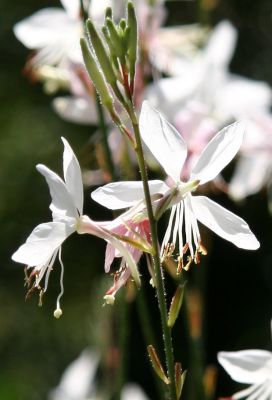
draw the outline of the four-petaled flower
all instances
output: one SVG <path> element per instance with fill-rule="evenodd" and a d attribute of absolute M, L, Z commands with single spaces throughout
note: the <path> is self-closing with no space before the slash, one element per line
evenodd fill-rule
<path fill-rule="evenodd" d="M 239 123 L 235 123 L 221 130 L 205 147 L 192 169 L 187 182 L 181 181 L 182 171 L 187 155 L 187 146 L 178 131 L 156 110 L 151 107 L 148 102 L 144 102 L 140 117 L 140 130 L 143 141 L 165 171 L 172 180 L 172 188 L 164 195 L 171 198 L 170 205 L 172 206 L 170 218 L 162 246 L 162 253 L 167 249 L 173 249 L 178 236 L 179 246 L 179 262 L 183 267 L 183 255 L 188 249 L 190 253 L 188 258 L 187 268 L 192 261 L 199 263 L 199 253 L 203 252 L 197 220 L 223 238 L 244 249 L 254 250 L 259 247 L 259 243 L 245 221 L 205 196 L 195 196 L 191 194 L 197 187 L 213 180 L 234 157 L 240 148 L 243 138 L 244 127 Z M 183 228 L 185 232 L 185 243 L 183 239 Z"/>
<path fill-rule="evenodd" d="M 240 399 L 257 400 L 271 400 L 272 396 L 272 353 L 265 350 L 252 350 L 246 350 L 234 352 L 218 352 L 218 361 L 235 382 L 250 384 L 248 388 L 234 394 L 231 399 L 236 400 Z"/>
<path fill-rule="evenodd" d="M 137 285 L 140 284 L 139 276 L 136 264 L 132 256 L 128 250 L 114 234 L 110 229 L 112 222 L 96 222 L 92 220 L 87 216 L 83 214 L 83 187 L 80 167 L 77 159 L 67 141 L 62 139 L 64 144 L 63 163 L 64 181 L 55 173 L 43 165 L 37 165 L 37 169 L 45 178 L 49 187 L 50 193 L 52 200 L 50 206 L 53 221 L 38 225 L 32 232 L 26 241 L 12 256 L 13 260 L 27 265 L 30 268 L 34 268 L 29 278 L 35 278 L 33 287 L 40 288 L 40 283 L 45 275 L 45 284 L 41 294 L 47 290 L 49 276 L 55 260 L 58 254 L 62 269 L 61 276 L 61 291 L 57 301 L 57 307 L 54 315 L 57 317 L 61 315 L 59 300 L 63 293 L 63 264 L 61 260 L 61 245 L 73 232 L 86 233 L 99 237 L 105 240 L 118 250 L 119 254 L 123 257 L 128 268 Z"/>

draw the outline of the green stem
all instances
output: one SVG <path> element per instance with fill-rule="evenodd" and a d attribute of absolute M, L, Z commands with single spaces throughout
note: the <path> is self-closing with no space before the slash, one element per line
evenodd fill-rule
<path fill-rule="evenodd" d="M 146 298 L 144 285 L 141 289 L 137 295 L 136 301 L 140 322 L 141 327 L 146 346 L 153 344 L 156 349 L 158 348 L 156 338 L 150 322 L 150 316 L 148 312 L 148 306 Z M 155 380 L 156 390 L 158 398 L 161 399 L 164 391 L 162 387 L 162 381 L 158 380 L 152 367 L 152 372 Z"/>
<path fill-rule="evenodd" d="M 139 168 L 143 184 L 144 191 L 147 210 L 151 230 L 152 244 L 154 251 L 153 261 L 154 265 L 156 280 L 156 286 L 157 296 L 161 318 L 164 344 L 168 376 L 170 381 L 169 388 L 170 399 L 175 400 L 177 399 L 175 383 L 175 375 L 174 358 L 171 333 L 171 329 L 168 327 L 167 322 L 168 317 L 163 278 L 163 272 L 161 266 L 157 230 L 157 223 L 154 217 L 151 198 L 149 189 L 147 171 L 144 158 L 138 120 L 131 100 L 130 111 L 130 116 L 132 123 L 135 136 L 136 145 L 135 150 L 137 155 Z"/>
<path fill-rule="evenodd" d="M 107 170 L 110 175 L 112 180 L 116 180 L 117 179 L 116 175 L 115 168 L 111 155 L 111 151 L 109 147 L 108 138 L 108 128 L 105 119 L 104 111 L 99 99 L 98 95 L 96 93 L 96 98 L 97 112 L 99 120 L 99 126 L 101 130 L 102 136 L 102 145 L 103 145 L 105 161 Z"/>

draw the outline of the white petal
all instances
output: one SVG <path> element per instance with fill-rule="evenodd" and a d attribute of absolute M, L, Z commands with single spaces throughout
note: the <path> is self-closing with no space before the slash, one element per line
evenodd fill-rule
<path fill-rule="evenodd" d="M 144 199 L 144 194 L 143 185 L 141 181 L 126 181 L 122 182 L 116 182 L 108 184 L 104 186 L 100 187 L 91 193 L 92 199 L 107 208 L 112 209 L 120 209 L 130 207 L 136 203 Z M 163 194 L 169 190 L 169 187 L 162 181 L 158 180 L 149 181 L 149 187 L 151 195 L 158 193 Z"/>
<path fill-rule="evenodd" d="M 77 209 L 78 209 L 80 215 L 82 215 L 83 209 L 83 187 L 81 171 L 79 163 L 72 149 L 66 139 L 62 137 L 62 140 L 64 144 L 63 163 L 63 167 L 64 177 L 66 184 L 67 189 L 71 196 Z"/>
<path fill-rule="evenodd" d="M 233 199 L 242 199 L 261 190 L 265 183 L 268 176 L 268 172 L 270 168 L 271 164 L 271 157 L 261 153 L 254 155 L 244 155 L 240 157 L 233 176 L 229 186 L 229 193 Z"/>
<path fill-rule="evenodd" d="M 42 265 L 48 262 L 52 256 L 54 252 L 73 231 L 73 230 L 63 223 L 59 222 L 50 222 L 48 223 L 40 224 L 35 228 L 27 239 L 25 243 L 12 255 L 12 259 L 17 262 L 25 264 L 29 266 L 35 266 Z"/>
<path fill-rule="evenodd" d="M 72 198 L 65 184 L 59 176 L 44 165 L 38 164 L 36 167 L 37 169 L 45 178 L 49 187 L 50 193 L 52 200 L 50 207 L 52 211 L 53 215 L 53 219 L 55 220 L 62 217 L 69 216 L 67 217 L 77 218 L 78 214 Z"/>
<path fill-rule="evenodd" d="M 214 65 L 215 64 L 222 67 L 227 67 L 233 55 L 236 43 L 237 37 L 237 32 L 233 25 L 228 21 L 225 20 L 219 23 L 213 30 L 206 47 L 204 51 L 204 55 L 207 60 Z"/>
<path fill-rule="evenodd" d="M 270 87 L 267 83 L 260 81 L 255 81 L 231 74 L 230 74 L 224 86 L 221 87 L 216 93 L 215 101 L 216 107 L 216 113 L 226 118 L 226 116 L 234 118 L 240 118 L 245 115 L 250 115 L 258 110 L 269 109 L 271 104 L 272 96 L 272 92 Z"/>
<path fill-rule="evenodd" d="M 59 8 L 47 8 L 39 11 L 35 13 L 29 17 L 21 21 L 14 26 L 14 32 L 18 40 L 20 40 L 27 48 L 34 49 L 38 49 L 47 45 L 52 44 L 62 35 L 62 29 L 66 28 L 68 21 L 68 17 L 65 11 Z"/>
<path fill-rule="evenodd" d="M 97 112 L 95 103 L 90 99 L 88 102 L 85 98 L 77 97 L 67 96 L 65 97 L 58 97 L 53 100 L 53 107 L 54 109 L 60 117 L 67 121 L 72 122 L 77 124 L 96 125 L 98 124 Z"/>
<path fill-rule="evenodd" d="M 221 171 L 234 157 L 237 153 L 242 143 L 244 131 L 244 127 L 242 123 L 235 123 L 223 129 L 211 140 L 202 152 L 191 173 L 191 179 L 199 179 L 201 185 L 215 178 Z"/>
<path fill-rule="evenodd" d="M 63 6 L 67 13 L 71 18 L 75 18 L 75 19 L 80 17 L 80 4 L 79 0 L 60 0 Z"/>
<path fill-rule="evenodd" d="M 218 361 L 232 378 L 236 381 L 242 383 L 247 383 L 251 384 L 256 383 L 260 383 L 271 377 L 271 372 L 266 366 L 266 364 L 272 361 L 272 356 L 271 352 L 266 351 L 262 350 L 242 350 L 244 351 L 230 352 L 219 352 L 218 357 Z"/>
<path fill-rule="evenodd" d="M 186 102 L 194 95 L 202 81 L 203 77 L 203 73 L 197 65 L 193 65 L 194 70 L 192 74 L 192 67 L 188 68 L 188 73 L 182 77 L 168 78 L 163 78 L 147 86 L 144 97 L 147 98 L 151 105 L 156 108 L 160 108 L 161 112 L 171 120 L 175 118 L 176 114 L 180 111 Z"/>
<path fill-rule="evenodd" d="M 145 394 L 142 389 L 138 385 L 130 383 L 127 383 L 123 388 L 121 394 L 121 400 L 148 400 L 147 396 Z"/>
<path fill-rule="evenodd" d="M 242 219 L 205 196 L 192 196 L 193 209 L 197 219 L 203 224 L 220 236 L 236 245 L 237 247 L 250 250 L 254 250 L 258 249 L 260 245 L 254 234 L 251 231 L 247 223 Z"/>
<path fill-rule="evenodd" d="M 144 142 L 164 169 L 166 173 L 176 181 L 180 181 L 180 173 L 187 155 L 187 149 L 186 144 L 178 132 L 170 123 L 166 121 L 158 111 L 151 107 L 147 101 L 144 101 L 142 106 L 139 123 L 141 135 Z"/>

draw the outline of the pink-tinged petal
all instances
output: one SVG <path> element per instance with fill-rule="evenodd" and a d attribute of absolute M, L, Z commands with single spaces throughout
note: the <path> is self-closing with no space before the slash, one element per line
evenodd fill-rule
<path fill-rule="evenodd" d="M 44 165 L 38 164 L 36 167 L 37 169 L 45 178 L 49 187 L 50 193 L 52 200 L 51 205 L 50 203 L 50 208 L 53 214 L 53 219 L 56 220 L 63 217 L 67 217 L 77 218 L 78 214 L 72 198 L 65 184 L 59 176 Z"/>
<path fill-rule="evenodd" d="M 88 100 L 84 98 L 78 97 L 67 96 L 65 97 L 58 97 L 53 100 L 53 107 L 59 116 L 65 120 L 71 122 L 78 124 L 91 125 L 97 125 L 98 123 L 97 112 L 95 103 L 90 99 Z"/>
<path fill-rule="evenodd" d="M 192 196 L 192 203 L 195 216 L 201 223 L 223 238 L 231 242 L 235 245 L 240 248 L 251 250 L 255 250 L 259 248 L 260 244 L 253 233 L 251 231 L 247 223 L 242 219 L 205 196 Z"/>
<path fill-rule="evenodd" d="M 55 251 L 63 242 L 74 230 L 67 225 L 63 223 L 59 222 L 50 222 L 48 223 L 40 224 L 35 228 L 27 239 L 25 243 L 12 255 L 12 259 L 17 262 L 25 264 L 32 267 L 42 265 L 48 262 L 53 255 Z"/>
<path fill-rule="evenodd" d="M 244 128 L 243 124 L 237 122 L 221 130 L 208 144 L 202 152 L 196 164 L 193 168 L 191 175 L 191 179 L 196 180 L 200 180 L 200 184 L 203 184 L 215 178 L 221 171 L 236 155 L 242 143 L 244 132 Z"/>
<path fill-rule="evenodd" d="M 144 142 L 149 149 L 168 175 L 172 177 L 175 181 L 179 181 L 182 168 L 187 155 L 187 149 L 186 144 L 178 132 L 170 123 L 166 121 L 160 113 L 152 107 L 150 105 L 146 100 L 143 103 L 139 122 L 141 135 Z"/>
<path fill-rule="evenodd" d="M 110 209 L 119 209 L 131 207 L 141 200 L 144 200 L 144 194 L 143 185 L 141 181 L 125 181 L 121 182 L 116 182 L 108 184 L 104 186 L 100 187 L 91 193 L 92 199 L 104 206 Z M 163 194 L 167 192 L 170 188 L 162 181 L 158 180 L 149 181 L 149 187 L 151 195 L 159 193 L 159 194 Z"/>
<path fill-rule="evenodd" d="M 268 351 L 260 350 L 242 350 L 244 351 L 230 352 L 219 352 L 218 357 L 219 362 L 230 376 L 234 380 L 241 383 L 255 384 L 264 382 L 267 379 L 271 378 L 271 371 L 272 353 Z"/>
<path fill-rule="evenodd" d="M 80 4 L 79 0 L 60 0 L 62 4 L 68 15 L 72 18 L 76 19 L 80 17 Z"/>
<path fill-rule="evenodd" d="M 38 49 L 52 44 L 59 39 L 59 36 L 63 34 L 63 29 L 65 30 L 67 28 L 67 24 L 69 24 L 69 19 L 65 11 L 59 8 L 46 8 L 37 12 L 16 24 L 14 27 L 14 32 L 17 39 L 23 43 L 25 47 L 32 49 Z"/>
<path fill-rule="evenodd" d="M 116 255 L 116 251 L 114 247 L 113 247 L 109 242 L 106 247 L 105 258 L 105 265 L 104 263 L 105 272 L 108 273 Z"/>
<path fill-rule="evenodd" d="M 72 149 L 66 139 L 62 137 L 62 140 L 64 144 L 63 163 L 63 167 L 64 177 L 66 184 L 67 189 L 71 196 L 78 211 L 80 215 L 82 215 L 83 209 L 83 187 L 81 171 L 79 163 Z"/>
<path fill-rule="evenodd" d="M 229 186 L 229 193 L 231 197 L 235 200 L 243 199 L 249 195 L 257 193 L 263 187 L 266 182 L 271 166 L 271 156 L 267 154 L 259 153 L 261 154 L 244 155 L 240 157 L 233 176 Z"/>

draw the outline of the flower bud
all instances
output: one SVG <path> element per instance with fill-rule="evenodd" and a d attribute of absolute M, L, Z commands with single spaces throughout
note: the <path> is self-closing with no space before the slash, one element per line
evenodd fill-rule
<path fill-rule="evenodd" d="M 133 85 L 135 73 L 135 67 L 137 56 L 137 21 L 134 6 L 133 4 L 130 0 L 127 5 L 127 24 L 129 28 L 128 49 L 129 62 L 130 84 L 131 88 L 133 88 Z M 133 92 L 133 90 L 130 91 Z"/>
<path fill-rule="evenodd" d="M 167 385 L 170 383 L 164 371 L 162 366 L 155 349 L 153 346 L 154 345 L 149 345 L 147 348 L 151 363 L 156 373 L 161 380 Z"/>
<path fill-rule="evenodd" d="M 96 61 L 89 48 L 86 40 L 82 38 L 80 41 L 83 56 L 85 65 L 89 75 L 100 97 L 102 103 L 112 114 L 113 110 L 113 99 L 109 91 L 104 77 L 98 66 Z"/>
<path fill-rule="evenodd" d="M 95 27 L 91 20 L 87 20 L 87 30 L 89 34 L 91 43 L 93 47 L 94 51 L 102 69 L 106 79 L 107 80 L 109 84 L 113 85 L 116 81 L 116 79 L 114 71 L 108 55 L 105 48 L 103 43 L 95 28 Z"/>
<path fill-rule="evenodd" d="M 179 362 L 175 363 L 175 377 L 176 389 L 177 399 L 180 399 L 184 382 L 185 380 L 186 375 L 186 371 L 182 372 L 181 363 L 177 363 Z"/>
<path fill-rule="evenodd" d="M 182 304 L 184 291 L 184 286 L 186 285 L 179 285 L 172 299 L 172 301 L 170 307 L 168 318 L 168 323 L 167 321 L 168 327 L 172 328 L 174 325 L 179 314 L 180 309 Z"/>
<path fill-rule="evenodd" d="M 108 29 L 109 34 L 112 44 L 113 44 L 116 55 L 123 60 L 125 56 L 125 48 L 123 45 L 122 38 L 121 38 L 117 29 L 115 25 L 111 19 L 110 18 L 106 18 L 106 26 Z"/>

